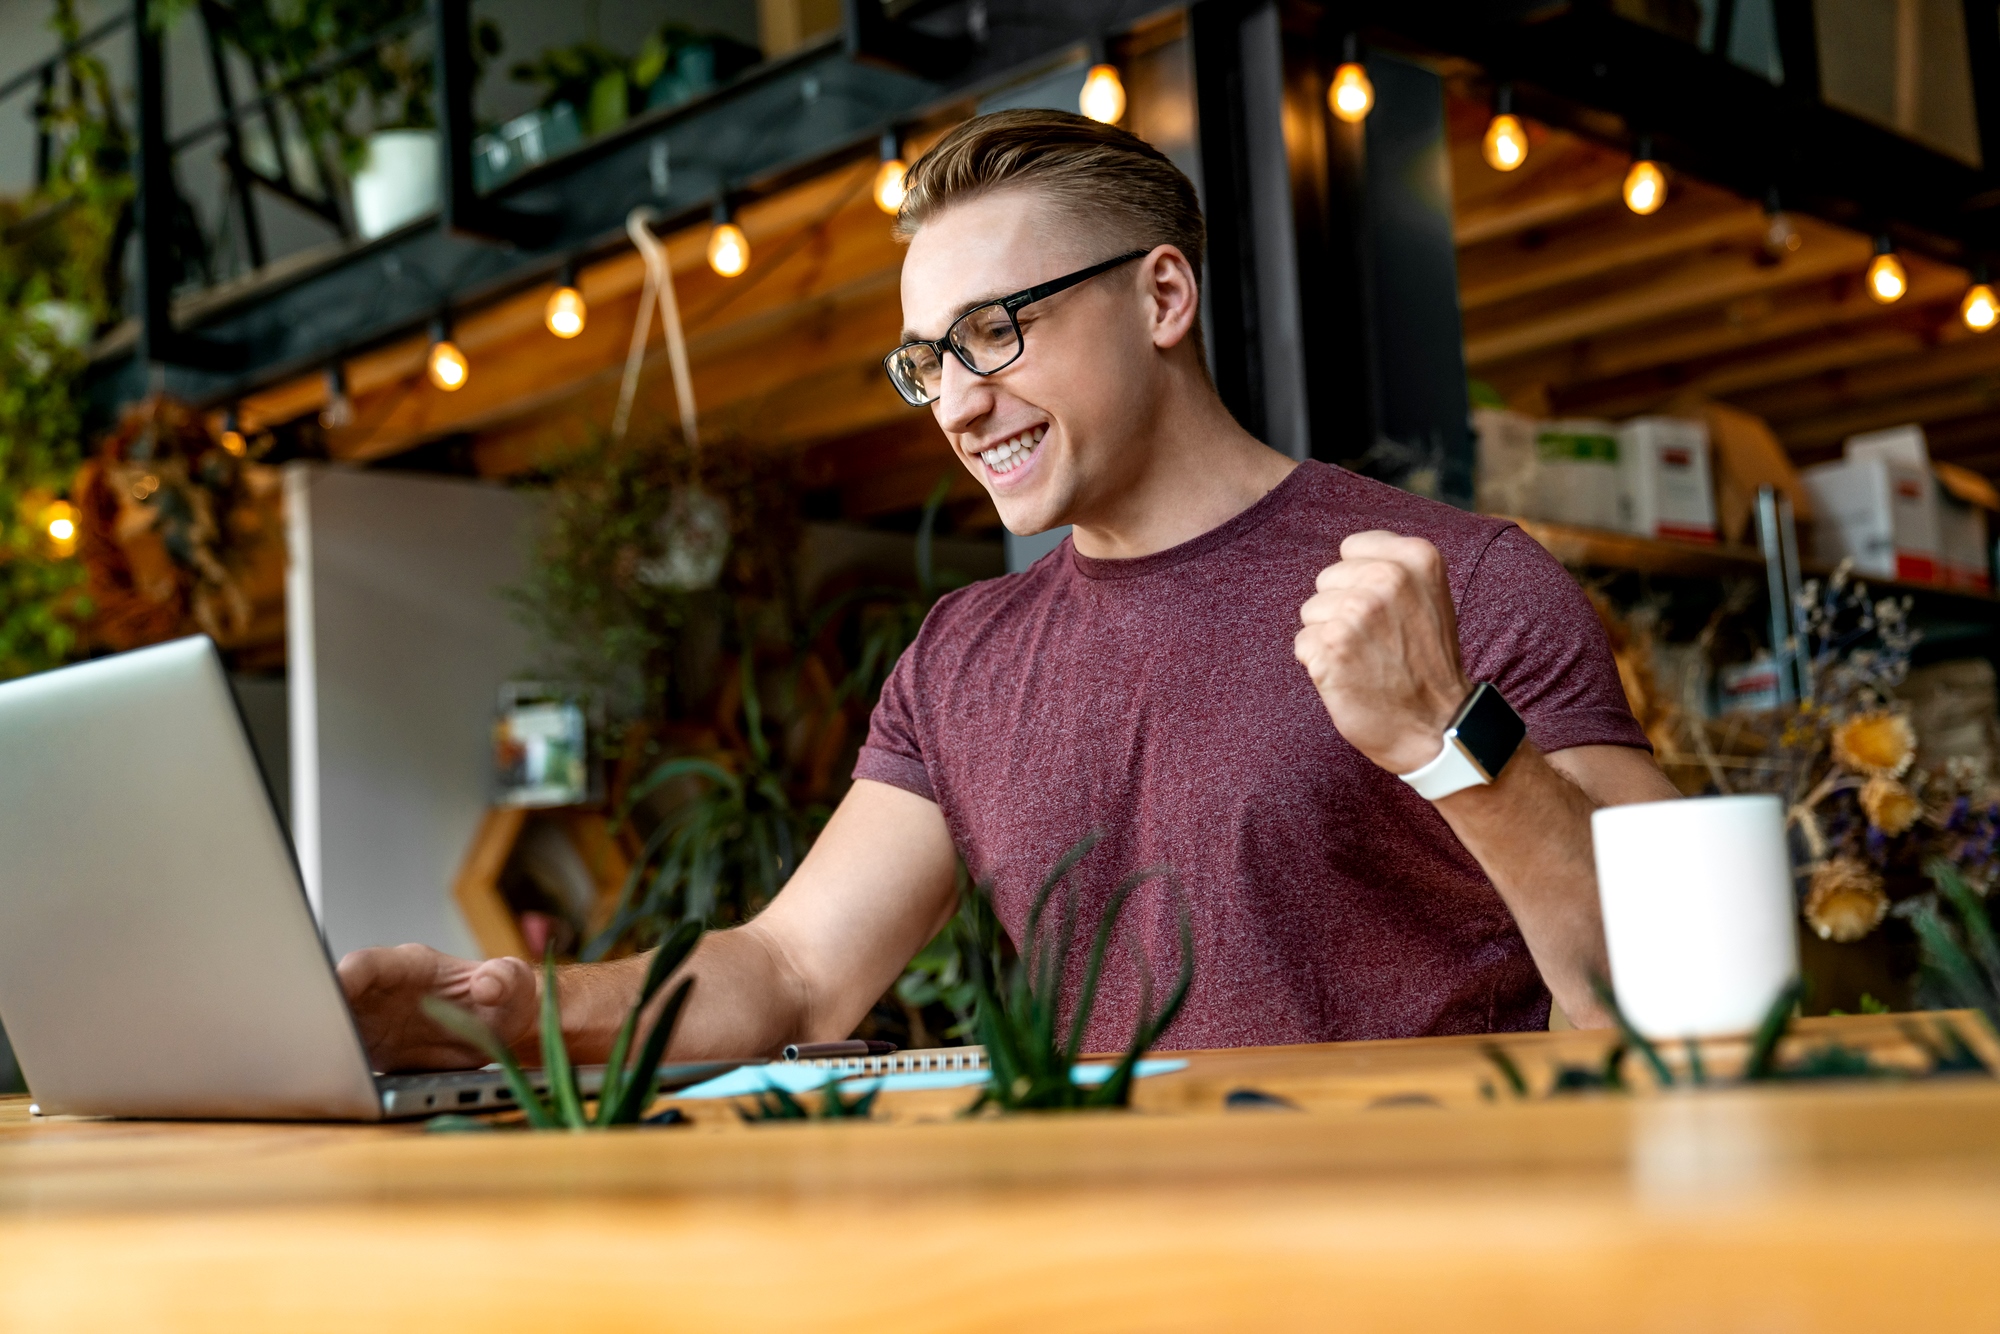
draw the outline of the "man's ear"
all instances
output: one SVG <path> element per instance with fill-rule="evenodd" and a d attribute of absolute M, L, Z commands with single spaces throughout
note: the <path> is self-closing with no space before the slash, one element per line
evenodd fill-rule
<path fill-rule="evenodd" d="M 1174 245 L 1161 245 L 1139 262 L 1152 308 L 1152 341 L 1161 351 L 1172 348 L 1187 340 L 1199 320 L 1199 288 L 1192 267 L 1182 252 Z"/>

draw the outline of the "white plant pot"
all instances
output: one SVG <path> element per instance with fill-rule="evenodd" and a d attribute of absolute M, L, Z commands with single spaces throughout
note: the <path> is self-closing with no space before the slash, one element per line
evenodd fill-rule
<path fill-rule="evenodd" d="M 440 205 L 439 148 L 438 131 L 425 129 L 400 129 L 376 132 L 368 137 L 366 165 L 352 178 L 351 189 L 357 228 L 364 240 L 379 237 L 436 210 Z"/>

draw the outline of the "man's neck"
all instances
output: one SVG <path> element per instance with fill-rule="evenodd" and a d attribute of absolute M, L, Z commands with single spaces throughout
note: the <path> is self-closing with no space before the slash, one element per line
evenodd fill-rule
<path fill-rule="evenodd" d="M 1297 464 L 1242 430 L 1206 383 L 1194 388 L 1183 385 L 1161 397 L 1141 448 L 1144 462 L 1131 476 L 1119 479 L 1115 496 L 1073 524 L 1072 541 L 1079 554 L 1098 559 L 1132 559 L 1172 548 L 1220 526 L 1255 503 L 1283 480 Z"/>

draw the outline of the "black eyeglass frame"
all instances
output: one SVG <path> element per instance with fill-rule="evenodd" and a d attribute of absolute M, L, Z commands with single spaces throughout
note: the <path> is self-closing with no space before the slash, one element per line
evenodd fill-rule
<path fill-rule="evenodd" d="M 910 399 L 891 368 L 893 359 L 911 348 L 928 347 L 941 363 L 947 351 L 971 373 L 982 377 L 996 374 L 1018 361 L 1025 352 L 1025 337 L 1018 323 L 1018 312 L 1026 306 L 1060 293 L 1121 265 L 1151 254 L 1149 248 L 1129 252 L 993 301 L 983 302 L 955 319 L 939 340 L 911 340 L 900 345 L 882 359 L 884 369 L 901 396 L 913 406 L 926 406 L 937 401 L 938 395 L 919 401 Z M 1017 349 L 1013 356 L 998 366 L 985 371 L 973 366 L 952 342 L 955 329 L 981 311 L 997 306 L 1006 313 L 1014 333 Z"/>

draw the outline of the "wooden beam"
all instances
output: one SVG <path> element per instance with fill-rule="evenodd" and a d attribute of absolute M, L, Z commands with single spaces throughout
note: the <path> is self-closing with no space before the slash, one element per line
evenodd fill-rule
<path fill-rule="evenodd" d="M 1775 429 L 1788 449 L 1805 450 L 1837 444 L 1853 434 L 1910 423 L 1923 424 L 1938 420 L 1967 417 L 2000 409 L 2000 376 L 1987 376 L 1968 383 L 1929 392 L 1894 397 L 1799 420 Z"/>
<path fill-rule="evenodd" d="M 1823 274 L 1792 287 L 1757 292 L 1636 329 L 1619 331 L 1481 370 L 1505 394 L 1527 385 L 1573 385 L 1687 363 L 1698 363 L 1813 331 L 1834 330 L 1907 318 L 1908 312 L 1957 300 L 1965 282 L 1962 272 L 1939 265 L 1915 262 L 1911 270 L 1911 293 L 1895 308 L 1885 308 L 1865 294 L 1859 270 Z"/>
<path fill-rule="evenodd" d="M 1761 238 L 1768 226 L 1762 208 L 1732 202 L 1721 205 L 1691 200 L 1683 211 L 1666 210 L 1650 219 L 1625 212 L 1593 229 L 1589 235 L 1548 242 L 1533 248 L 1512 240 L 1460 253 L 1460 296 L 1462 310 L 1478 310 L 1513 299 L 1696 250 Z"/>
<path fill-rule="evenodd" d="M 1861 407 L 1869 402 L 2000 374 L 2000 338 L 1965 337 L 1937 346 L 1930 346 L 1893 359 L 1845 368 L 1735 399 L 1738 406 L 1762 416 L 1783 434 L 1786 423 L 1843 409 Z"/>
<path fill-rule="evenodd" d="M 1882 328 L 1821 336 L 1805 343 L 1789 342 L 1773 348 L 1734 353 L 1697 363 L 1655 368 L 1638 375 L 1551 390 L 1552 407 L 1563 415 L 1621 418 L 1658 410 L 1674 400 L 1688 396 L 1717 399 L 1826 372 L 1906 355 L 1931 346 L 1929 336 L 1909 328 Z"/>
<path fill-rule="evenodd" d="M 1873 250 L 1866 238 L 1816 223 L 1802 252 L 1775 265 L 1765 262 L 1761 249 L 1741 249 L 1698 257 L 1658 269 L 1647 278 L 1591 298 L 1561 301 L 1526 318 L 1495 317 L 1468 323 L 1466 353 L 1469 366 L 1485 366 L 1744 297 L 1864 268 Z"/>

